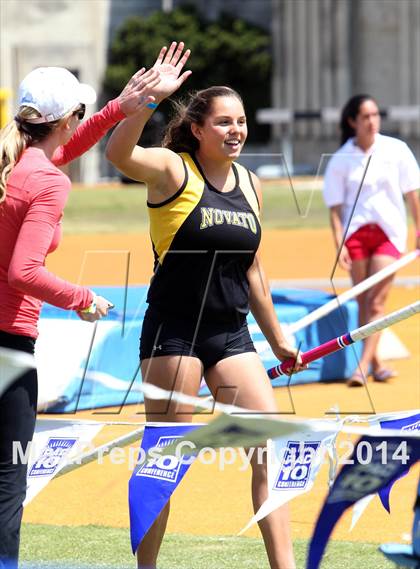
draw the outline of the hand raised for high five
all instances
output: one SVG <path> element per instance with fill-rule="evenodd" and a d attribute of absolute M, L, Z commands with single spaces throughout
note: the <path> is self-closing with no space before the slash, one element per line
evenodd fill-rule
<path fill-rule="evenodd" d="M 157 103 L 169 96 L 178 89 L 187 78 L 191 75 L 192 71 L 186 71 L 181 74 L 182 70 L 190 55 L 190 50 L 188 49 L 183 53 L 184 47 L 184 43 L 172 42 L 168 50 L 166 46 L 162 48 L 152 69 L 156 70 L 159 74 L 160 78 L 159 82 L 151 91 L 155 98 Z"/>
<path fill-rule="evenodd" d="M 160 75 L 157 70 L 152 68 L 147 71 L 143 68 L 142 68 L 132 76 L 118 98 L 122 112 L 127 116 L 133 115 L 145 108 L 148 103 L 154 102 L 155 98 L 152 92 L 154 88 L 160 81 Z"/>

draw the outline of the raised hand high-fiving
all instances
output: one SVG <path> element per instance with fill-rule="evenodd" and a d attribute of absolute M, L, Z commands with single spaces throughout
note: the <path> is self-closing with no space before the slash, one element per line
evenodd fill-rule
<path fill-rule="evenodd" d="M 160 78 L 159 83 L 152 89 L 152 93 L 155 98 L 157 103 L 169 96 L 178 89 L 187 78 L 191 75 L 192 71 L 186 71 L 181 74 L 182 70 L 190 55 L 190 51 L 188 48 L 183 54 L 184 48 L 184 43 L 172 42 L 168 50 L 166 46 L 162 48 L 152 69 L 158 71 Z"/>
<path fill-rule="evenodd" d="M 130 116 L 145 108 L 147 104 L 154 101 L 153 90 L 160 81 L 160 77 L 159 72 L 152 68 L 147 71 L 145 68 L 142 68 L 132 76 L 118 98 L 121 109 L 126 116 Z"/>

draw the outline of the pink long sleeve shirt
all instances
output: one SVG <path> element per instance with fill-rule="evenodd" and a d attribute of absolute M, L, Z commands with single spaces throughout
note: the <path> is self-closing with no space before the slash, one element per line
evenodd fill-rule
<path fill-rule="evenodd" d="M 78 157 L 100 140 L 109 129 L 125 117 L 117 100 L 113 100 L 88 120 L 80 125 L 69 142 L 58 148 L 50 161 L 41 149 L 30 147 L 26 149 L 10 174 L 7 184 L 6 199 L 0 206 L 0 330 L 13 334 L 18 334 L 37 338 L 37 325 L 43 301 L 65 309 L 77 310 L 87 307 L 92 301 L 92 293 L 88 288 L 72 284 L 52 274 L 45 267 L 46 256 L 57 248 L 61 238 L 61 221 L 64 209 L 71 187 L 70 178 L 56 167 L 63 165 Z"/>

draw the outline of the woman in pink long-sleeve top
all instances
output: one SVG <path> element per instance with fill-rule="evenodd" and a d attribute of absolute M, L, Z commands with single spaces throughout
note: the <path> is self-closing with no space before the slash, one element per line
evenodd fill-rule
<path fill-rule="evenodd" d="M 44 301 L 64 309 L 75 310 L 83 320 L 94 321 L 106 315 L 110 305 L 107 300 L 96 295 L 86 287 L 75 285 L 57 277 L 45 268 L 45 257 L 57 248 L 61 235 L 61 219 L 71 186 L 70 180 L 58 167 L 78 157 L 100 140 L 109 129 L 126 116 L 134 115 L 154 99 L 146 93 L 159 81 L 156 70 L 141 70 L 133 76 L 119 97 L 111 101 L 99 112 L 82 124 L 86 105 L 96 101 L 95 91 L 89 86 L 78 82 L 76 77 L 64 68 L 47 67 L 35 69 L 21 83 L 18 96 L 19 108 L 14 120 L 0 132 L 0 347 L 33 353 L 37 334 L 37 326 L 41 306 Z M 37 399 L 37 370 L 31 370 L 14 382 L 0 399 L 0 567 L 17 568 L 20 527 L 26 488 L 26 464 L 13 462 L 13 441 L 19 443 L 24 453 L 34 431 Z"/>

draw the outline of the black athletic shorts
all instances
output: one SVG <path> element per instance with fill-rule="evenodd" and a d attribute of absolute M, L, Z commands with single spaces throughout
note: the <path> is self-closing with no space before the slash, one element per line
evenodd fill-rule
<path fill-rule="evenodd" d="M 200 358 L 205 370 L 211 367 L 221 360 L 238 354 L 256 351 L 248 330 L 246 317 L 235 323 L 202 322 L 196 332 L 196 323 L 186 322 L 172 316 L 165 316 L 154 308 L 149 306 L 144 317 L 140 341 L 140 360 L 155 357 L 171 355 L 182 355 Z"/>

